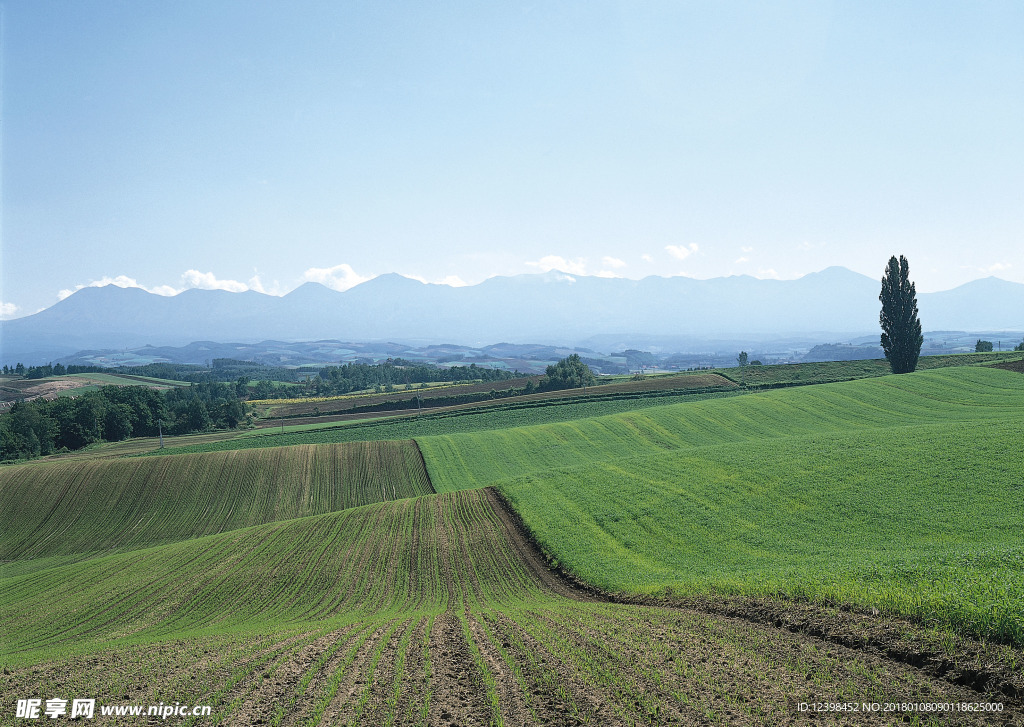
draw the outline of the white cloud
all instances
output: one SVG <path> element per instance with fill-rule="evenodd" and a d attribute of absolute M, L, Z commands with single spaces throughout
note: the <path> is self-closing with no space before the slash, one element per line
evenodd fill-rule
<path fill-rule="evenodd" d="M 0 302 L 0 318 L 5 318 L 12 317 L 19 310 L 19 306 L 12 303 Z"/>
<path fill-rule="evenodd" d="M 470 285 L 456 275 L 449 275 L 441 279 L 431 281 L 422 276 L 413 274 L 401 273 L 404 277 L 413 279 L 426 284 L 446 285 L 452 287 L 464 287 Z"/>
<path fill-rule="evenodd" d="M 698 251 L 699 247 L 696 243 L 692 243 L 688 246 L 676 245 L 667 245 L 665 248 L 672 256 L 680 260 L 684 260 L 693 253 Z"/>
<path fill-rule="evenodd" d="M 276 279 L 271 285 L 264 285 L 259 274 L 255 273 L 249 280 L 247 284 L 249 289 L 264 294 L 276 296 L 282 296 L 285 292 Z"/>
<path fill-rule="evenodd" d="M 749 262 L 749 258 L 745 256 L 742 256 L 735 261 L 735 263 L 739 264 L 740 263 L 744 263 Z"/>
<path fill-rule="evenodd" d="M 350 265 L 344 263 L 328 268 L 311 268 L 306 270 L 303 275 L 303 281 L 320 283 L 334 290 L 342 292 L 359 284 L 370 280 L 372 276 L 362 276 L 356 273 Z"/>
<path fill-rule="evenodd" d="M 560 256 L 548 255 L 535 262 L 529 262 L 525 263 L 530 266 L 539 268 L 543 272 L 554 270 L 579 275 L 586 275 L 586 258 L 567 259 Z"/>
<path fill-rule="evenodd" d="M 1013 265 L 1009 263 L 998 262 L 992 265 L 991 265 L 986 268 L 981 268 L 982 272 L 986 272 L 992 274 L 1010 269 Z"/>
<path fill-rule="evenodd" d="M 147 288 L 148 292 L 163 296 L 174 296 L 181 292 L 181 289 L 168 285 L 161 285 L 151 288 Z"/>
<path fill-rule="evenodd" d="M 648 254 L 644 254 L 641 256 L 641 260 L 648 263 L 652 263 L 654 258 L 650 255 Z"/>
<path fill-rule="evenodd" d="M 602 264 L 607 267 L 616 269 L 621 268 L 626 266 L 626 264 L 623 260 L 608 256 L 602 257 Z"/>
<path fill-rule="evenodd" d="M 211 272 L 203 273 L 194 269 L 190 269 L 183 274 L 182 278 L 186 288 L 195 288 L 209 290 L 225 290 L 231 292 L 243 292 L 249 289 L 248 284 L 233 280 L 223 280 L 219 279 Z"/>
<path fill-rule="evenodd" d="M 749 253 L 753 251 L 754 248 L 750 246 L 741 246 L 741 252 L 745 253 Z"/>
<path fill-rule="evenodd" d="M 617 278 L 621 277 L 618 273 L 608 270 L 601 270 L 594 274 L 596 277 L 605 278 Z"/>
<path fill-rule="evenodd" d="M 757 278 L 764 279 L 780 279 L 779 275 L 774 269 L 768 268 L 770 269 L 759 269 L 756 275 Z"/>

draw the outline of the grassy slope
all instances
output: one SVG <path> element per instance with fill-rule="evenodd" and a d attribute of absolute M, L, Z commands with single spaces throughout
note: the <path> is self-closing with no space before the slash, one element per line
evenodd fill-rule
<path fill-rule="evenodd" d="M 438 491 L 488 486 L 494 482 L 530 472 L 580 464 L 732 442 L 747 442 L 813 433 L 887 429 L 915 424 L 981 421 L 1019 415 L 1024 407 L 1024 378 L 998 370 L 973 367 L 763 392 L 737 397 L 648 408 L 644 410 L 543 425 L 418 439 L 431 471 L 432 482 Z"/>
<path fill-rule="evenodd" d="M 684 611 L 565 599 L 524 563 L 485 491 L 466 491 L 409 499 L 287 521 L 111 556 L 0 581 L 0 714 L 13 715 L 16 697 L 87 695 L 102 704 L 211 704 L 212 717 L 180 720 L 180 724 L 354 725 L 687 724 L 781 724 L 791 721 L 795 703 L 838 693 L 851 700 L 890 702 L 908 698 L 955 703 L 977 695 L 947 684 L 935 684 L 911 670 L 853 650 L 840 653 L 775 630 Z"/>
<path fill-rule="evenodd" d="M 592 387 L 584 397 L 581 391 L 549 392 L 539 396 L 556 398 L 549 400 L 531 400 L 527 397 L 468 405 L 442 412 L 425 413 L 420 417 L 408 414 L 390 415 L 385 418 L 343 423 L 329 422 L 287 427 L 287 433 L 276 433 L 276 427 L 237 435 L 222 434 L 196 445 L 176 446 L 178 439 L 173 439 L 169 454 L 183 454 L 234 449 L 349 441 L 417 438 L 442 434 L 483 431 L 594 417 L 662 405 L 670 401 L 693 402 L 744 394 L 759 387 L 803 385 L 881 376 L 889 370 L 885 360 L 869 360 L 748 367 L 745 377 L 749 389 L 718 392 L 689 391 L 679 385 L 690 380 L 706 383 L 705 376 L 712 375 L 739 380 L 738 369 L 648 377 L 642 382 L 624 381 L 615 386 Z M 971 366 L 1009 358 L 1020 359 L 1019 353 L 923 357 L 919 368 Z M 138 454 L 139 448 L 123 443 L 125 453 Z M 120 444 L 111 446 L 103 455 L 116 452 Z"/>
<path fill-rule="evenodd" d="M 256 526 L 232 532 L 64 565 L 0 580 L 4 595 L 0 623 L 4 623 L 6 661 L 22 662 L 105 646 L 206 634 L 255 633 L 284 628 L 323 628 L 327 619 L 335 626 L 402 614 L 459 610 L 464 603 L 515 604 L 535 598 L 540 592 L 519 562 L 483 492 L 434 495 Z M 471 545 L 473 568 L 457 568 Z"/>
<path fill-rule="evenodd" d="M 735 381 L 744 380 L 748 386 L 783 384 L 825 383 L 871 377 L 885 376 L 892 373 L 887 359 L 867 359 L 862 360 L 821 362 L 759 366 L 748 366 L 742 371 L 738 368 L 720 369 L 718 373 Z M 917 370 L 921 371 L 939 368 L 986 365 L 1001 361 L 1020 359 L 1020 352 L 1005 352 L 991 353 L 971 353 L 924 356 L 919 359 Z"/>
<path fill-rule="evenodd" d="M 499 484 L 549 553 L 586 580 L 615 591 L 656 592 L 668 587 L 685 592 L 781 593 L 858 604 L 952 625 L 977 633 L 1024 641 L 1024 553 L 1017 534 L 1024 530 L 1019 445 L 1024 437 L 1024 377 L 1007 372 L 971 368 L 795 389 L 683 406 L 672 406 L 590 420 L 505 431 L 421 439 L 420 444 L 438 490 Z"/>
<path fill-rule="evenodd" d="M 329 512 L 379 501 L 418 496 L 433 492 L 415 444 L 396 441 L 262 449 L 172 457 L 133 458 L 128 460 L 40 463 L 0 469 L 0 561 L 25 561 L 43 558 L 77 558 L 95 552 L 121 551 L 198 537 L 267 522 Z M 4 568 L 8 574 L 41 565 L 37 563 L 8 563 Z"/>
<path fill-rule="evenodd" d="M 584 397 L 551 402 L 517 403 L 508 401 L 462 410 L 424 414 L 420 416 L 405 414 L 342 424 L 312 425 L 308 427 L 287 427 L 287 434 L 275 433 L 275 428 L 237 435 L 233 438 L 199 444 L 168 448 L 166 454 L 183 454 L 305 444 L 359 441 L 375 441 L 417 438 L 442 434 L 485 431 L 533 425 L 538 423 L 568 421 L 663 405 L 666 399 L 659 391 L 651 394 L 626 395 L 622 398 L 601 397 L 588 401 L 578 401 Z M 735 396 L 742 392 L 692 394 L 685 391 L 668 392 L 668 396 L 693 401 Z"/>

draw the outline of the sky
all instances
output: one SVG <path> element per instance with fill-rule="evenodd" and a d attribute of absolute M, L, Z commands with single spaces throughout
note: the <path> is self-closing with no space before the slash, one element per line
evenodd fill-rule
<path fill-rule="evenodd" d="M 837 264 L 879 279 L 891 254 L 907 255 L 919 292 L 943 290 L 989 275 L 1024 283 L 1024 2 L 556 2 L 332 2 L 36 0 L 0 3 L 0 197 L 0 313 L 5 319 L 30 315 L 91 284 L 135 285 L 164 295 L 195 287 L 285 293 L 310 280 L 341 290 L 392 271 L 432 283 L 475 284 L 487 278 L 557 269 L 576 275 L 794 278 Z"/>

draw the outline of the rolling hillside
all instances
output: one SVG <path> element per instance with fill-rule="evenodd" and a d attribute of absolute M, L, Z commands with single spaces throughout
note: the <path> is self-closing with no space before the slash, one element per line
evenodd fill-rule
<path fill-rule="evenodd" d="M 93 554 L 143 548 L 281 520 L 335 511 L 381 501 L 412 497 L 433 492 L 417 446 L 409 440 L 274 448 L 194 455 L 187 457 L 158 457 L 76 462 L 38 463 L 0 469 L 0 560 L 9 574 L 27 566 L 24 562 L 42 558 L 80 558 Z"/>
<path fill-rule="evenodd" d="M 0 594 L 0 721 L 8 718 L 19 695 L 91 695 L 102 705 L 210 704 L 211 714 L 181 724 L 286 725 L 800 724 L 796 704 L 840 698 L 857 702 L 999 704 L 999 710 L 917 715 L 920 724 L 1004 724 L 1021 719 L 1024 568 L 1018 535 L 1024 528 L 1018 446 L 1024 435 L 1024 377 L 1011 370 L 960 368 L 711 399 L 530 425 L 530 411 L 512 410 L 507 426 L 400 441 L 307 445 L 111 460 L 43 463 L 0 469 Z M 891 724 L 891 714 L 857 713 L 855 724 Z"/>
<path fill-rule="evenodd" d="M 1024 439 L 1024 377 L 1001 370 L 954 369 L 811 387 L 665 407 L 574 422 L 422 439 L 420 443 L 438 491 L 496 485 L 512 503 L 547 554 L 583 580 L 610 591 L 655 594 L 663 591 L 795 597 L 874 608 L 996 639 L 1024 642 L 1024 556 L 1013 534 L 1024 528 L 1018 446 Z"/>
<path fill-rule="evenodd" d="M 874 700 L 977 701 L 975 692 L 874 654 L 736 620 L 678 610 L 599 602 L 551 577 L 521 539 L 493 492 L 483 490 L 427 496 L 272 524 L 65 566 L 3 581 L 6 598 L 0 613 L 8 633 L 0 678 L 0 715 L 13 714 L 13 695 L 67 692 L 94 695 L 100 706 L 175 702 L 212 706 L 211 720 L 227 724 L 316 725 L 320 724 L 407 725 L 676 724 L 778 722 L 792 712 L 793 700 L 812 701 L 836 690 Z M 972 713 L 961 724 L 998 724 L 1006 714 Z M 885 723 L 884 716 L 867 714 L 863 723 Z"/>

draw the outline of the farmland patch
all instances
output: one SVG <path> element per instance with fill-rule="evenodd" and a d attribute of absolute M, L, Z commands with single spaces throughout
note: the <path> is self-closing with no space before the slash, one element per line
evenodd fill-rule
<path fill-rule="evenodd" d="M 925 724 L 1000 724 L 1020 717 L 1019 703 L 1004 693 L 955 684 L 880 654 L 758 623 L 687 609 L 604 602 L 555 579 L 516 531 L 492 491 L 467 491 L 388 503 L 253 528 L 67 566 L 4 581 L 5 651 L 0 714 L 12 714 L 14 696 L 95 696 L 100 703 L 153 703 L 173 700 L 214 706 L 214 720 L 227 724 L 524 725 L 584 723 L 610 725 L 803 723 L 800 702 L 1002 702 L 1003 712 L 924 715 Z M 856 724 L 891 724 L 893 714 L 858 713 Z"/>
<path fill-rule="evenodd" d="M 376 502 L 412 497 L 433 492 L 419 449 L 412 441 L 386 441 L 273 448 L 180 456 L 31 464 L 0 469 L 0 561 L 24 561 L 42 558 L 76 558 L 91 554 L 127 550 L 203 536 L 269 522 L 324 513 Z M 7 563 L 8 573 L 21 566 Z"/>

